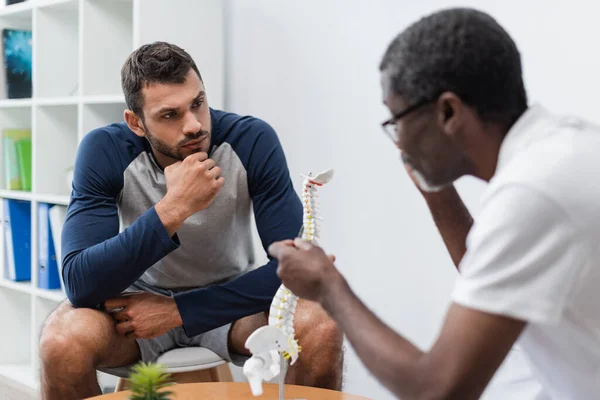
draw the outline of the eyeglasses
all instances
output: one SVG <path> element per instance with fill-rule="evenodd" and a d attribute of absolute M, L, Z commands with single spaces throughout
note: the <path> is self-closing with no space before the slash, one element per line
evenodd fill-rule
<path fill-rule="evenodd" d="M 414 104 L 399 112 L 394 115 L 389 119 L 385 121 L 381 124 L 383 130 L 390 139 L 394 142 L 398 142 L 399 138 L 397 127 L 397 121 L 401 118 L 423 106 L 437 99 L 438 95 L 436 97 L 423 100 Z"/>

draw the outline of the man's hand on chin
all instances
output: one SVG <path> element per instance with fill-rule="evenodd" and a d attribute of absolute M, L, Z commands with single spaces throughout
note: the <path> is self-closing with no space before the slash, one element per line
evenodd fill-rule
<path fill-rule="evenodd" d="M 175 300 L 170 297 L 144 292 L 140 293 L 125 294 L 119 297 L 107 300 L 104 304 L 105 308 L 112 316 L 116 323 L 116 329 L 118 334 L 130 338 L 151 338 L 160 336 L 177 327 L 183 325 Z"/>

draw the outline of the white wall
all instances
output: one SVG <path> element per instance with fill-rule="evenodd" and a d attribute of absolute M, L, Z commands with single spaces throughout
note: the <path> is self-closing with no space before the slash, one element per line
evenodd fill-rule
<path fill-rule="evenodd" d="M 272 0 L 234 1 L 227 2 L 227 110 L 261 117 L 274 126 L 281 138 L 296 187 L 300 188 L 302 173 L 334 167 L 337 174 L 333 181 L 322 189 L 322 212 L 325 218 L 322 244 L 338 257 L 337 264 L 359 296 L 387 323 L 424 349 L 431 345 L 442 322 L 455 276 L 455 271 L 422 200 L 405 174 L 396 149 L 384 136 L 378 124 L 389 116 L 381 101 L 378 70 L 379 60 L 391 39 L 417 17 L 436 9 L 459 4 L 451 1 L 373 0 L 306 0 L 298 2 Z M 514 38 L 522 53 L 527 87 L 532 102 L 542 102 L 553 110 L 573 112 L 598 120 L 596 94 L 600 92 L 600 81 L 595 73 L 600 70 L 596 39 L 600 33 L 596 17 L 599 6 L 585 0 L 499 2 L 491 0 L 461 2 L 492 13 Z M 348 353 L 345 390 L 377 399 L 393 398 L 367 372 L 350 348 Z M 459 189 L 474 214 L 478 212 L 478 198 L 484 185 L 467 177 L 459 182 Z M 513 359 L 503 371 L 506 377 L 519 378 L 523 367 L 520 359 Z M 515 398 L 490 389 L 488 398 Z"/>

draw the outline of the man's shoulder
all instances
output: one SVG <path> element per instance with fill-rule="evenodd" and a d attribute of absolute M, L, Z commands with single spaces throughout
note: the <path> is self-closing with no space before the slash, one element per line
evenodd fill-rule
<path fill-rule="evenodd" d="M 116 196 L 123 186 L 123 173 L 128 167 L 148 146 L 144 139 L 137 136 L 130 130 L 125 122 L 107 124 L 89 131 L 83 138 L 78 147 L 75 165 L 74 178 L 79 185 L 103 186 L 106 191 Z M 102 181 L 100 185 L 97 180 Z"/>
<path fill-rule="evenodd" d="M 125 122 L 117 122 L 93 129 L 84 136 L 79 147 L 79 152 L 87 152 L 92 151 L 99 155 L 100 151 L 110 159 L 119 159 L 123 161 L 129 162 L 146 149 L 148 145 L 144 139 L 136 135 L 129 128 Z"/>
<path fill-rule="evenodd" d="M 560 203 L 573 199 L 568 195 L 574 187 L 585 187 L 589 190 L 595 189 L 587 183 L 596 180 L 597 162 L 597 155 L 600 151 L 600 128 L 593 123 L 579 117 L 555 115 L 547 113 L 536 126 L 533 122 L 527 129 L 521 129 L 516 137 L 509 139 L 509 143 L 502 145 L 495 174 L 483 195 L 485 199 L 507 186 L 516 186 L 525 187 L 535 190 Z"/>
<path fill-rule="evenodd" d="M 223 152 L 232 151 L 241 163 L 246 172 L 251 189 L 256 187 L 259 183 L 268 181 L 274 177 L 280 177 L 282 182 L 290 180 L 285 153 L 275 129 L 265 120 L 249 115 L 243 115 L 211 109 L 211 116 L 216 122 L 213 126 L 213 148 L 221 148 Z"/>
<path fill-rule="evenodd" d="M 125 122 L 116 122 L 95 128 L 89 131 L 82 139 L 82 143 L 86 143 L 102 146 L 110 145 L 115 146 L 121 146 L 129 144 L 134 145 L 141 143 L 144 140 L 133 133 L 129 128 Z"/>
<path fill-rule="evenodd" d="M 211 113 L 213 124 L 213 134 L 215 134 L 215 140 L 219 143 L 227 142 L 231 144 L 237 144 L 240 140 L 247 141 L 252 141 L 261 136 L 266 136 L 271 139 L 277 139 L 277 134 L 271 125 L 263 119 L 252 115 L 241 115 L 236 113 L 215 109 L 211 109 Z"/>

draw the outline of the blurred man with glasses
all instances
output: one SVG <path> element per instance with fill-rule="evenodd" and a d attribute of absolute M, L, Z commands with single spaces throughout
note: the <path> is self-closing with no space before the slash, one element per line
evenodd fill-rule
<path fill-rule="evenodd" d="M 489 15 L 472 9 L 457 8 L 439 11 L 419 20 L 398 35 L 388 47 L 380 66 L 384 102 L 393 116 L 382 126 L 401 152 L 403 162 L 424 195 L 460 273 L 442 329 L 431 349 L 420 349 L 388 327 L 366 308 L 321 248 L 299 240 L 278 242 L 270 246 L 270 253 L 279 260 L 278 274 L 286 285 L 299 296 L 318 301 L 338 323 L 366 366 L 391 392 L 404 399 L 478 399 L 517 340 L 544 390 L 536 399 L 592 399 L 600 393 L 600 201 L 599 157 L 600 151 L 600 128 L 580 119 L 555 115 L 541 106 L 528 106 L 519 51 L 508 33 Z M 483 196 L 481 214 L 474 223 L 452 184 L 466 174 L 490 182 Z"/>

